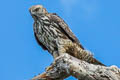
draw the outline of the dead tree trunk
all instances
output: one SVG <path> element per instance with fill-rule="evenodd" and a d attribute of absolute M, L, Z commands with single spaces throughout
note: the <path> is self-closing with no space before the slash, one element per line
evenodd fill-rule
<path fill-rule="evenodd" d="M 120 80 L 120 69 L 119 69 L 115 66 L 106 67 L 104 66 L 90 64 L 84 61 L 80 60 L 78 60 L 78 59 L 67 54 L 65 54 L 61 56 L 56 59 L 55 60 L 50 67 L 48 67 L 46 71 L 44 73 L 33 78 L 32 80 L 64 80 L 65 78 L 70 76 L 71 75 L 79 80 Z"/>

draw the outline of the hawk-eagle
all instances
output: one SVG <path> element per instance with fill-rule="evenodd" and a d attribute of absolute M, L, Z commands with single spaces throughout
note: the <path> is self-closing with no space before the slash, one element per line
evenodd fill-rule
<path fill-rule="evenodd" d="M 30 13 L 34 20 L 34 26 L 33 24 L 34 30 L 34 34 L 36 39 L 39 44 L 44 50 L 48 50 L 53 56 L 55 58 L 65 53 L 69 54 L 79 59 L 86 61 L 90 63 L 104 65 L 98 61 L 97 60 L 93 58 L 93 56 L 86 51 L 80 43 L 76 36 L 75 36 L 71 30 L 68 26 L 63 19 L 62 19 L 55 13 L 48 13 L 48 11 L 41 5 L 35 5 L 33 6 L 29 9 Z"/>

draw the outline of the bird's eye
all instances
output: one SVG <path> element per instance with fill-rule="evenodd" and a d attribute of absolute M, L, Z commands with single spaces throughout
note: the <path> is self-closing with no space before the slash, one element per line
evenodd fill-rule
<path fill-rule="evenodd" d="M 37 8 L 33 11 L 35 12 L 39 11 L 40 8 Z"/>

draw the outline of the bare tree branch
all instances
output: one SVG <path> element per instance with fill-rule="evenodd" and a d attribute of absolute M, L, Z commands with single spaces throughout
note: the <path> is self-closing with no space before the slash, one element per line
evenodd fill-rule
<path fill-rule="evenodd" d="M 108 67 L 97 65 L 90 64 L 84 61 L 80 60 L 78 60 L 78 59 L 67 54 L 65 54 L 61 56 L 56 59 L 55 60 L 49 68 L 48 67 L 45 73 L 44 72 L 44 79 L 49 80 L 62 80 L 71 75 L 80 80 L 120 80 L 120 69 L 119 69 L 115 66 Z M 40 79 L 42 80 L 43 77 L 40 76 L 43 76 L 43 73 L 42 75 L 38 75 L 38 76 L 33 78 L 32 80 L 40 80 Z"/>

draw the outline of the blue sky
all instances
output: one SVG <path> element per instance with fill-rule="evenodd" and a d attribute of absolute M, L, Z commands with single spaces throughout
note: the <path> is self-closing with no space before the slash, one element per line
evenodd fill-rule
<path fill-rule="evenodd" d="M 46 51 L 42 50 L 42 49 L 36 42 L 33 33 L 33 20 L 31 16 L 30 15 L 28 10 L 30 6 L 38 4 L 41 4 L 45 6 L 49 12 L 54 12 L 56 13 L 64 19 L 78 38 L 84 47 L 94 53 L 95 58 L 96 58 L 100 61 L 109 66 L 112 65 L 116 65 L 120 67 L 120 18 L 120 0 L 67 0 L 1 0 L 0 3 L 0 56 L 0 76 L 1 80 L 27 80 L 31 78 L 35 75 L 44 71 L 45 67 L 49 66 L 50 64 L 53 60 L 52 56 Z M 74 80 L 72 77 L 68 79 L 66 80 Z"/>

